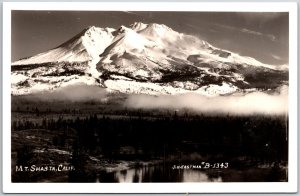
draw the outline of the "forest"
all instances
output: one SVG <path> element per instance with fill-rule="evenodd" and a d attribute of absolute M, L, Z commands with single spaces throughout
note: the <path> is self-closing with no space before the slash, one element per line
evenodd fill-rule
<path fill-rule="evenodd" d="M 231 115 L 214 115 L 178 113 L 174 111 L 172 115 L 151 115 L 147 112 L 138 110 L 124 113 L 123 115 L 95 114 L 70 118 L 68 115 L 60 115 L 56 118 L 50 118 L 44 115 L 39 115 L 37 120 L 22 118 L 12 121 L 12 133 L 13 169 L 16 165 L 33 164 L 40 165 L 49 164 L 49 158 L 55 163 L 65 162 L 78 169 L 66 173 L 66 181 L 89 181 L 96 172 L 103 172 L 108 165 L 125 161 L 132 163 L 136 166 L 140 162 L 161 162 L 165 164 L 176 163 L 181 164 L 193 161 L 229 162 L 231 168 L 239 169 L 256 168 L 262 165 L 267 165 L 271 168 L 280 165 L 287 166 L 288 156 L 288 142 L 287 121 L 285 116 L 256 115 L 239 116 Z M 14 172 L 13 180 L 22 182 L 24 174 Z M 43 174 L 30 174 L 36 176 L 31 178 L 32 181 L 41 180 Z M 66 155 L 53 155 L 54 149 L 61 150 Z M 95 169 L 91 156 L 95 158 L 100 169 Z M 37 151 L 44 152 L 37 155 Z M 48 174 L 51 176 L 56 174 Z"/>

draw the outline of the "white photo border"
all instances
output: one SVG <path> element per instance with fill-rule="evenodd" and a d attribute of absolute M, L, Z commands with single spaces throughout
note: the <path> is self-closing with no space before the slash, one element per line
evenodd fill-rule
<path fill-rule="evenodd" d="M 297 35 L 298 23 L 297 2 L 221 2 L 153 2 L 53 2 L 3 2 L 3 60 L 2 64 L 3 68 L 3 115 L 3 136 L 2 140 L 3 144 L 3 192 L 6 193 L 290 193 L 297 192 L 297 105 L 297 75 L 298 71 L 297 64 Z M 289 115 L 289 135 L 288 182 L 237 183 L 138 183 L 11 183 L 11 85 L 10 79 L 11 72 L 10 68 L 11 62 L 11 10 L 34 10 L 89 11 L 185 11 L 238 12 L 289 12 Z"/>

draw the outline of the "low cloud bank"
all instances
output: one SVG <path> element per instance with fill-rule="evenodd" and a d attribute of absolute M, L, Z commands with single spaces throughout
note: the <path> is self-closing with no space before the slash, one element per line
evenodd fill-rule
<path fill-rule="evenodd" d="M 51 92 L 42 92 L 30 95 L 33 99 L 34 98 L 45 101 L 57 100 L 60 101 L 89 101 L 91 100 L 100 101 L 105 98 L 106 98 L 107 94 L 107 92 L 105 89 L 98 86 L 90 86 L 83 84 L 79 84 L 77 85 L 69 86 L 60 88 L 55 90 Z"/>
<path fill-rule="evenodd" d="M 259 113 L 262 114 L 283 114 L 288 112 L 288 86 L 284 86 L 273 93 L 255 92 L 246 94 L 242 94 L 226 96 L 208 97 L 193 93 L 182 94 L 178 95 L 163 95 L 159 96 L 143 95 L 128 95 L 128 97 L 123 104 L 128 108 L 139 109 L 189 109 L 194 111 L 203 113 L 238 114 L 242 115 Z M 88 101 L 92 100 L 101 102 L 107 100 L 109 94 L 106 89 L 98 86 L 76 85 L 73 86 L 63 87 L 51 92 L 38 93 L 30 95 L 29 99 L 36 99 L 44 101 L 51 101 L 55 100 L 62 101 Z"/>
<path fill-rule="evenodd" d="M 281 89 L 280 88 L 280 92 L 269 94 L 261 92 L 255 92 L 242 95 L 221 96 L 215 97 L 205 97 L 197 94 L 189 93 L 191 94 L 171 95 L 158 96 L 138 95 L 133 95 L 129 96 L 125 103 L 127 107 L 135 108 L 148 109 L 184 109 L 182 108 L 191 109 L 199 112 L 208 113 L 219 113 L 242 114 L 252 114 L 256 113 L 267 114 L 285 114 L 288 110 L 288 88 L 286 87 Z"/>

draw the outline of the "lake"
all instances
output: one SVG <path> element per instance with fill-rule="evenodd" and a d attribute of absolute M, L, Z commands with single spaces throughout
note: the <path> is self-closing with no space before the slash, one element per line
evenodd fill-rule
<path fill-rule="evenodd" d="M 232 169 L 234 168 L 222 169 L 174 169 L 174 165 L 170 164 L 158 164 L 156 165 L 146 165 L 114 172 L 107 172 L 103 171 L 98 173 L 97 177 L 96 182 L 108 182 L 131 183 L 158 182 L 270 182 L 287 181 L 287 168 L 263 167 L 252 168 L 242 169 Z"/>

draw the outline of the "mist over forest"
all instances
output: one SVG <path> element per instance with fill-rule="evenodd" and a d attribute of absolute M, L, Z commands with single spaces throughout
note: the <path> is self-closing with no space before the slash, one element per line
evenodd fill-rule
<path fill-rule="evenodd" d="M 225 96 L 220 96 L 210 97 L 204 96 L 194 93 L 189 93 L 174 95 L 160 95 L 152 96 L 154 95 L 132 94 L 128 95 L 116 92 L 110 92 L 103 88 L 95 86 L 79 85 L 73 85 L 49 92 L 36 93 L 34 94 L 24 96 L 25 99 L 32 101 L 34 100 L 48 102 L 63 101 L 80 102 L 93 101 L 101 103 L 106 102 L 112 99 L 116 99 L 117 95 L 121 96 L 122 100 L 116 101 L 122 106 L 126 108 L 137 109 L 172 109 L 170 110 L 183 109 L 190 110 L 194 112 L 203 113 L 229 114 L 240 115 L 244 115 L 257 113 L 262 114 L 284 114 L 288 112 L 288 87 L 284 86 L 277 91 L 269 92 L 271 93 L 261 92 L 242 93 Z"/>

